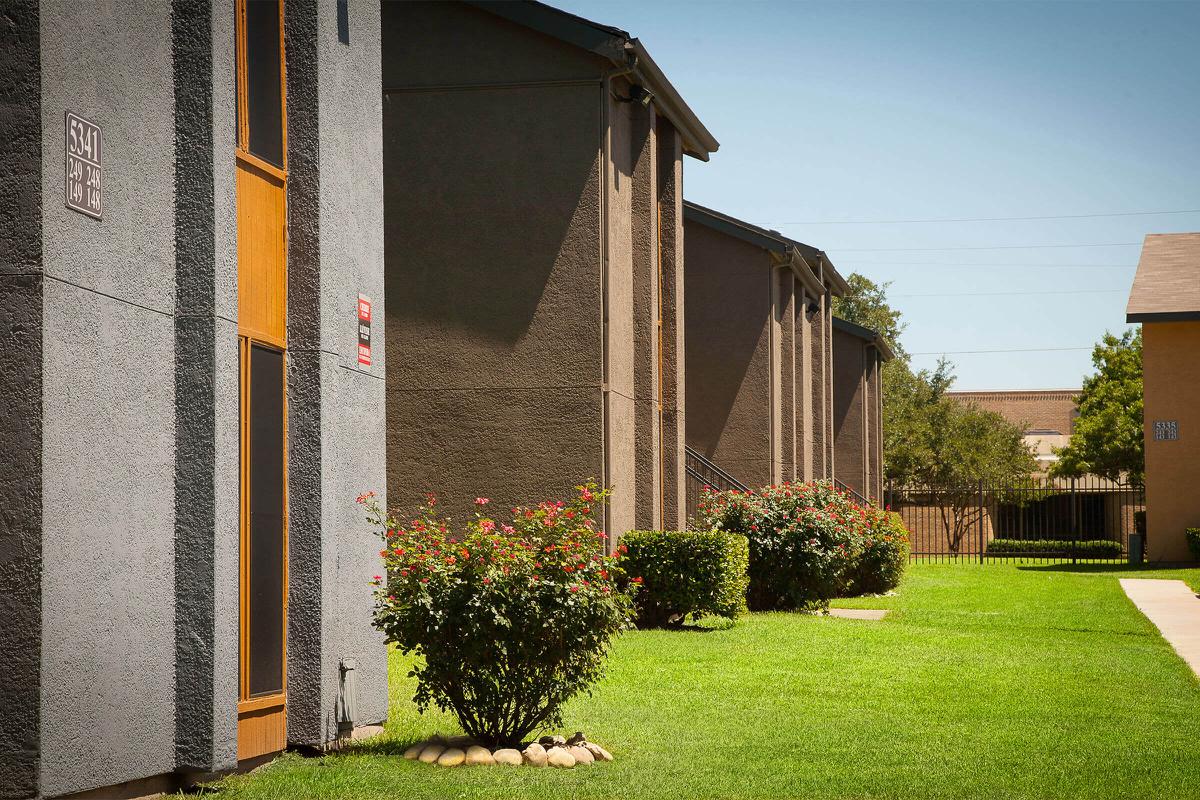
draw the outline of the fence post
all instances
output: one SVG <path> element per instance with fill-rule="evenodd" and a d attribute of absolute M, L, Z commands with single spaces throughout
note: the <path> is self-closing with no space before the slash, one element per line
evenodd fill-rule
<path fill-rule="evenodd" d="M 977 497 L 979 506 L 978 529 L 979 564 L 984 564 L 985 541 L 984 524 L 984 513 L 985 515 L 984 500 L 983 482 L 981 478 L 978 483 L 978 493 Z"/>
<path fill-rule="evenodd" d="M 1077 487 L 1077 479 L 1072 476 L 1071 483 L 1071 503 L 1072 525 L 1072 546 L 1071 561 L 1072 565 L 1076 565 L 1077 561 L 1078 546 L 1079 524 Z"/>

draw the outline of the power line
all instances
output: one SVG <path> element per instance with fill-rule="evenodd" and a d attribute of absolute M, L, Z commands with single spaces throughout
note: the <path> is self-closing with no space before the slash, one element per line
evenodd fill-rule
<path fill-rule="evenodd" d="M 1015 349 L 976 350 L 958 351 L 938 351 L 911 353 L 909 354 L 913 356 L 949 355 L 972 354 L 1007 353 L 1050 352 L 1083 351 L 1090 351 L 1094 348 L 1090 346 L 1088 347 L 1039 348 Z"/>
<path fill-rule="evenodd" d="M 766 223 L 770 225 L 852 225 L 875 224 L 904 224 L 1023 221 L 1100 218 L 1158 215 L 1168 215 L 1200 213 L 1200 209 L 1178 210 L 1123 212 L 1060 215 L 974 218 L 944 218 L 881 220 L 836 220 Z"/>
<path fill-rule="evenodd" d="M 893 248 L 853 248 L 827 247 L 826 251 L 845 252 L 922 252 L 945 251 L 980 250 L 1027 249 L 1064 248 L 1087 248 L 1129 246 L 1141 246 L 1143 242 L 1126 242 L 1121 243 L 1065 244 L 1054 244 L 991 246 L 939 247 Z"/>
<path fill-rule="evenodd" d="M 1005 267 L 1012 268 L 1035 267 L 1094 268 L 1118 268 L 1131 269 L 1136 268 L 1137 264 L 1064 264 L 1043 262 L 1039 263 L 1023 263 L 1019 264 L 1009 263 L 981 262 L 970 263 L 956 262 L 921 262 L 899 261 L 849 260 L 839 260 L 839 266 L 851 266 L 863 264 L 897 266 L 929 266 L 968 267 Z"/>
<path fill-rule="evenodd" d="M 1039 295 L 1067 295 L 1113 293 L 1127 293 L 1129 289 L 1110 289 L 1108 290 L 1065 290 L 997 292 L 938 293 L 910 294 L 898 294 L 890 296 L 898 298 L 949 297 L 994 296 Z"/>

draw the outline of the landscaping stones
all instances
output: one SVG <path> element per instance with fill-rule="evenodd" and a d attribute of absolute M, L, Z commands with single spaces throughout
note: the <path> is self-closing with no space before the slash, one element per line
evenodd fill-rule
<path fill-rule="evenodd" d="M 502 748 L 495 751 L 493 755 L 496 764 L 506 766 L 521 766 L 523 762 L 523 758 L 521 752 L 512 748 Z"/>
<path fill-rule="evenodd" d="M 573 757 L 578 765 L 589 765 L 594 762 L 594 758 L 591 752 L 585 747 L 578 745 L 572 745 L 565 748 Z"/>
<path fill-rule="evenodd" d="M 584 742 L 582 746 L 588 750 L 596 761 L 611 762 L 614 758 L 608 751 L 599 745 L 592 742 Z"/>
<path fill-rule="evenodd" d="M 548 758 L 547 762 L 548 766 L 558 768 L 573 768 L 576 764 L 576 760 L 572 754 L 564 747 L 552 747 L 548 752 Z"/>
<path fill-rule="evenodd" d="M 497 764 L 491 752 L 487 748 L 477 745 L 473 745 L 467 749 L 464 763 L 468 766 L 491 766 Z"/>
<path fill-rule="evenodd" d="M 587 740 L 582 732 L 577 732 L 569 739 L 556 735 L 543 736 L 540 740 L 526 744 L 522 749 L 506 747 L 493 750 L 479 744 L 473 737 L 461 736 L 448 737 L 437 735 L 425 741 L 411 745 L 403 753 L 403 758 L 446 767 L 465 766 L 506 766 L 553 767 L 562 769 L 613 761 L 613 756 L 604 747 Z"/>
<path fill-rule="evenodd" d="M 526 765 L 537 767 L 543 767 L 547 765 L 548 756 L 545 748 L 539 742 L 534 742 L 527 746 L 522 754 Z"/>
<path fill-rule="evenodd" d="M 418 760 L 424 763 L 430 764 L 435 763 L 445 750 L 445 745 L 434 743 L 432 744 L 427 744 L 418 756 Z"/>
<path fill-rule="evenodd" d="M 466 754 L 464 750 L 456 747 L 452 747 L 443 751 L 438 758 L 436 763 L 440 766 L 449 767 L 460 766 L 465 760 Z"/>

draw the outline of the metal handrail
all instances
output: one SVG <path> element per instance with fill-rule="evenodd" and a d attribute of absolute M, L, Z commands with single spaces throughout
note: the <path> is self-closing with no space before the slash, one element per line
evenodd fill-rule
<path fill-rule="evenodd" d="M 688 475 L 700 482 L 722 491 L 734 490 L 748 492 L 749 488 L 703 455 L 689 446 L 685 446 L 685 469 Z"/>
<path fill-rule="evenodd" d="M 839 490 L 848 493 L 861 505 L 872 505 L 871 501 L 863 495 L 837 478 L 833 478 L 833 483 L 834 487 Z"/>

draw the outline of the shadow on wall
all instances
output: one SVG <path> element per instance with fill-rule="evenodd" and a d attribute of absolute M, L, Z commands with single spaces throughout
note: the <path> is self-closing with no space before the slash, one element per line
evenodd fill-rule
<path fill-rule="evenodd" d="M 527 332 L 543 302 L 555 313 L 569 313 L 575 300 L 550 280 L 558 262 L 590 258 L 598 263 L 594 230 L 591 237 L 572 236 L 572 222 L 578 215 L 595 209 L 596 141 L 578 135 L 580 115 L 596 117 L 596 95 L 575 90 L 542 88 L 506 93 L 494 102 L 479 103 L 476 93 L 419 93 L 385 97 L 385 255 L 387 266 L 386 294 L 389 318 L 419 321 L 421 329 L 455 329 L 498 348 L 515 346 Z"/>
<path fill-rule="evenodd" d="M 687 225 L 685 246 L 687 275 L 684 308 L 688 317 L 685 361 L 688 444 L 725 468 L 717 451 L 719 445 L 763 462 L 769 461 L 769 416 L 763 413 L 770 400 L 769 359 L 766 336 L 770 315 L 767 257 L 763 251 L 699 225 Z M 760 442 L 741 439 L 761 433 L 768 443 L 765 452 Z"/>

